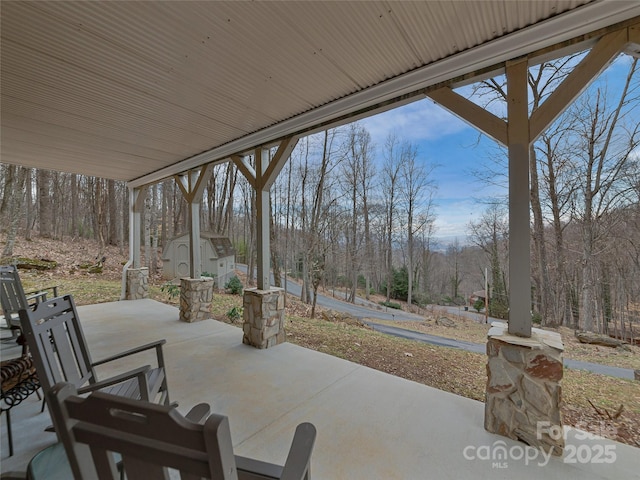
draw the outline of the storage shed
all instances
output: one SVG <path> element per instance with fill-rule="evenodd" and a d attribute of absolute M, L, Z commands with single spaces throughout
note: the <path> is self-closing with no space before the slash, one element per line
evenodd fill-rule
<path fill-rule="evenodd" d="M 217 286 L 222 287 L 234 275 L 235 263 L 235 251 L 228 237 L 222 236 L 207 232 L 201 232 L 200 236 L 201 240 L 200 246 L 201 250 L 201 272 L 215 275 Z M 189 277 L 189 257 L 190 253 L 189 246 L 189 234 L 185 233 L 169 240 L 163 252 L 163 276 L 168 279 Z"/>

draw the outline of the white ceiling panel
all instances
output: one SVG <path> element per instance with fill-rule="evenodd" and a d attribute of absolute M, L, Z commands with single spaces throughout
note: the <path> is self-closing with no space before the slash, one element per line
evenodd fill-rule
<path fill-rule="evenodd" d="M 1 161 L 138 182 L 150 181 L 271 141 L 390 102 L 437 82 L 446 81 L 464 74 L 640 15 L 639 1 L 584 0 L 528 1 L 307 1 L 277 2 L 205 1 L 124 2 L 10 1 L 1 2 Z"/>

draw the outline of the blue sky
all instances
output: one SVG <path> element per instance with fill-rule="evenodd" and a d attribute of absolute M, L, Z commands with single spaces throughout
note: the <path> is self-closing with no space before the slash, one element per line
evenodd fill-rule
<path fill-rule="evenodd" d="M 363 120 L 359 122 L 369 131 L 378 150 L 378 158 L 382 159 L 383 155 L 381 150 L 389 133 L 395 131 L 400 139 L 412 142 L 418 148 L 418 158 L 435 165 L 434 176 L 438 186 L 438 191 L 435 197 L 437 218 L 435 237 L 440 238 L 443 243 L 447 243 L 458 237 L 462 244 L 466 242 L 468 222 L 486 208 L 478 201 L 506 194 L 506 189 L 493 186 L 483 186 L 473 174 L 473 170 L 488 164 L 491 157 L 497 155 L 497 143 L 484 135 L 429 99 L 425 99 Z M 620 85 L 626 74 L 630 57 L 622 56 L 608 68 L 596 82 L 608 80 L 610 89 Z"/>
<path fill-rule="evenodd" d="M 433 174 L 439 188 L 435 196 L 436 210 L 436 237 L 451 237 L 458 236 L 462 242 L 466 237 L 466 227 L 473 214 L 484 208 L 477 203 L 477 199 L 489 197 L 496 187 L 484 188 L 473 175 L 472 171 L 485 163 L 496 148 L 496 143 L 429 99 L 425 99 L 358 122 L 369 131 L 378 149 L 378 158 L 384 157 L 381 151 L 388 133 L 395 130 L 401 139 L 414 143 L 418 149 L 418 159 L 437 166 Z"/>

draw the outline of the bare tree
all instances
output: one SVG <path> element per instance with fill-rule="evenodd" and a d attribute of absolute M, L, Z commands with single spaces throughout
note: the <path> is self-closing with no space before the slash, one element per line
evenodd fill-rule
<path fill-rule="evenodd" d="M 39 230 L 40 237 L 48 238 L 52 238 L 52 209 L 53 203 L 51 200 L 51 194 L 50 190 L 51 186 L 51 173 L 49 170 L 39 169 L 37 176 L 38 199 L 39 209 L 38 207 Z"/>
<path fill-rule="evenodd" d="M 596 258 L 601 252 L 603 236 L 611 229 L 611 221 L 615 221 L 614 213 L 629 202 L 629 196 L 632 192 L 627 183 L 620 181 L 628 175 L 631 153 L 640 145 L 640 125 L 635 117 L 629 117 L 639 104 L 638 86 L 633 80 L 638 67 L 635 58 L 630 64 L 624 85 L 615 101 L 609 103 L 606 89 L 598 88 L 594 94 L 584 96 L 572 107 L 577 119 L 576 131 L 578 144 L 575 149 L 575 173 L 582 180 L 579 188 L 580 198 L 574 213 L 582 229 L 580 312 L 580 328 L 592 332 L 597 325 L 603 331 L 604 323 L 596 324 L 597 277 Z"/>
<path fill-rule="evenodd" d="M 6 171 L 4 190 L 4 197 L 8 201 L 4 204 L 6 211 L 6 215 L 8 218 L 8 227 L 6 242 L 2 254 L 3 258 L 13 255 L 13 250 L 21 217 L 21 212 L 24 196 L 23 192 L 27 169 L 13 165 L 8 165 Z"/>
<path fill-rule="evenodd" d="M 473 243 L 482 249 L 486 255 L 490 267 L 491 275 L 490 291 L 485 293 L 490 297 L 489 309 L 492 316 L 504 319 L 508 318 L 508 291 L 507 278 L 505 270 L 508 240 L 508 218 L 503 204 L 494 203 L 489 205 L 479 220 L 470 222 L 469 227 L 471 233 L 470 237 Z"/>
<path fill-rule="evenodd" d="M 390 301 L 393 281 L 393 239 L 396 222 L 398 191 L 398 184 L 400 179 L 401 165 L 401 145 L 396 135 L 392 133 L 386 139 L 384 155 L 384 163 L 381 171 L 382 175 L 381 184 L 384 197 L 385 211 L 385 241 L 386 279 L 386 300 Z"/>
<path fill-rule="evenodd" d="M 355 302 L 359 275 L 364 264 L 364 270 L 366 296 L 369 297 L 370 281 L 371 244 L 369 211 L 368 206 L 368 196 L 374 173 L 372 161 L 374 153 L 373 146 L 369 132 L 358 124 L 351 124 L 347 133 L 345 154 L 342 166 L 342 183 L 346 198 L 350 201 L 350 226 L 347 232 L 347 253 L 349 270 L 350 288 L 347 300 L 353 303 Z M 365 245 L 364 255 L 361 254 L 361 247 L 363 240 Z"/>
<path fill-rule="evenodd" d="M 410 306 L 413 302 L 413 288 L 416 278 L 419 264 L 415 252 L 415 238 L 417 233 L 421 231 L 431 231 L 432 226 L 435 219 L 433 209 L 433 196 L 436 189 L 435 184 L 431 178 L 432 167 L 428 167 L 423 163 L 417 163 L 417 150 L 414 145 L 406 143 L 402 145 L 401 156 L 401 189 L 400 194 L 406 216 L 407 232 L 407 250 L 408 290 L 407 301 Z"/>

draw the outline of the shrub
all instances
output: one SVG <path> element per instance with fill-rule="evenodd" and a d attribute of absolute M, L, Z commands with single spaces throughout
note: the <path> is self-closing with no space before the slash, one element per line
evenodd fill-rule
<path fill-rule="evenodd" d="M 238 295 L 242 294 L 243 289 L 243 285 L 238 277 L 234 275 L 224 286 L 225 290 L 229 293 Z"/>
<path fill-rule="evenodd" d="M 490 300 L 489 309 L 490 316 L 500 319 L 504 320 L 508 320 L 509 308 L 506 302 L 494 298 Z"/>
<path fill-rule="evenodd" d="M 234 323 L 239 322 L 243 315 L 243 311 L 242 307 L 234 306 L 226 313 L 226 316 Z"/>
<path fill-rule="evenodd" d="M 478 313 L 485 307 L 485 301 L 481 299 L 479 299 L 474 302 L 473 307 Z"/>
<path fill-rule="evenodd" d="M 172 299 L 180 295 L 180 285 L 178 285 L 171 283 L 164 283 L 161 287 L 161 291 L 167 293 L 168 297 Z"/>
<path fill-rule="evenodd" d="M 385 306 L 391 308 L 400 310 L 401 309 L 401 305 L 397 303 L 393 302 L 382 301 L 378 303 L 383 306 Z"/>
<path fill-rule="evenodd" d="M 542 322 L 542 317 L 540 313 L 536 311 L 535 311 L 533 312 L 532 313 L 532 322 L 535 324 L 540 325 Z"/>

